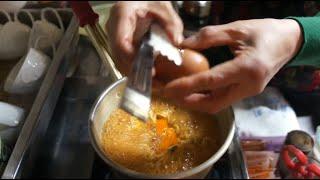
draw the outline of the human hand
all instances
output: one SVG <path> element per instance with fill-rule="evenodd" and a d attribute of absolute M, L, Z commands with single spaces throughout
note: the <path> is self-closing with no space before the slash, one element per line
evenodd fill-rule
<path fill-rule="evenodd" d="M 174 100 L 181 105 L 191 109 L 212 113 L 217 112 L 244 98 L 261 93 L 272 78 L 298 51 L 302 43 L 302 34 L 299 26 L 296 21 L 289 19 L 278 20 L 274 19 L 261 19 L 255 20 L 238 21 L 224 25 L 212 26 L 203 27 L 196 35 L 190 37 L 182 42 L 182 46 L 193 49 L 204 49 L 219 46 L 228 45 L 234 55 L 234 59 L 218 65 L 208 71 L 175 80 L 166 85 L 164 89 L 164 95 Z"/>
<path fill-rule="evenodd" d="M 112 54 L 114 58 L 117 68 L 123 73 L 127 75 L 130 71 L 131 67 L 131 62 L 134 56 L 139 44 L 142 37 L 149 28 L 152 21 L 158 22 L 164 29 L 167 33 L 173 44 L 178 45 L 183 39 L 182 32 L 183 34 L 183 25 L 181 20 L 177 14 L 169 1 L 153 1 L 149 2 L 143 1 L 125 1 L 116 3 L 112 8 L 111 12 L 110 17 L 106 25 L 107 32 L 109 37 L 112 50 Z"/>

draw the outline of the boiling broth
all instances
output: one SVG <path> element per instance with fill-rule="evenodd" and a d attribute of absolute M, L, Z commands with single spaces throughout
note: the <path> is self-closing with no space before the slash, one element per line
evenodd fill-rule
<path fill-rule="evenodd" d="M 102 134 L 102 139 L 103 149 L 107 156 L 114 161 L 129 169 L 148 174 L 169 174 L 187 170 L 199 165 L 209 159 L 218 149 L 222 145 L 219 141 L 219 136 L 217 122 L 213 117 L 207 114 L 189 111 L 185 110 L 157 97 L 153 97 L 151 105 L 149 122 L 145 123 L 132 116 L 120 109 L 115 110 L 106 122 Z"/>

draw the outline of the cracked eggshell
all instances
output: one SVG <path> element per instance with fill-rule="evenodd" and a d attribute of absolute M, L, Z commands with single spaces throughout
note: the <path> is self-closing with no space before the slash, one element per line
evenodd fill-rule
<path fill-rule="evenodd" d="M 157 24 L 153 24 L 151 27 L 151 32 L 150 36 L 149 45 L 153 47 L 154 52 L 155 56 L 157 54 L 161 54 L 161 55 L 166 57 L 168 60 L 173 62 L 177 65 L 181 65 L 182 63 L 182 57 L 180 51 L 180 49 L 174 46 L 169 39 L 165 31 Z"/>

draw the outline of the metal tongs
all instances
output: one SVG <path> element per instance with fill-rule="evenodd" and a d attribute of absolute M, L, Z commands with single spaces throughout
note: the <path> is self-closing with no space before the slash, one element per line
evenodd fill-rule
<path fill-rule="evenodd" d="M 151 98 L 152 80 L 152 68 L 154 64 L 153 47 L 149 45 L 150 35 L 149 31 L 143 38 L 138 52 L 133 62 L 132 70 L 128 79 L 128 83 L 124 93 L 120 107 L 128 112 L 142 120 L 146 121 L 148 119 L 148 115 L 150 107 Z"/>
<path fill-rule="evenodd" d="M 144 37 L 141 44 L 137 55 L 133 63 L 133 68 L 129 78 L 128 79 L 128 83 L 123 96 L 120 107 L 128 112 L 133 115 L 144 121 L 148 120 L 148 114 L 150 107 L 150 102 L 152 79 L 152 69 L 154 61 L 153 56 L 153 48 L 148 44 L 150 36 L 150 33 L 147 33 Z M 109 38 L 104 32 L 98 22 L 98 16 L 92 9 L 88 1 L 72 1 L 71 6 L 74 12 L 78 18 L 80 23 L 80 27 L 84 27 L 89 37 L 97 51 L 100 57 L 111 72 L 110 75 L 114 82 L 123 78 L 120 72 L 116 69 L 112 56 L 111 49 L 108 43 Z"/>

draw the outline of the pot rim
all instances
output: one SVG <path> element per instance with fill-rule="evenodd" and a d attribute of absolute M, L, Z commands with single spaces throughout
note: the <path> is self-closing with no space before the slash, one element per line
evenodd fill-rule
<path fill-rule="evenodd" d="M 231 106 L 227 109 L 232 113 L 233 120 L 231 124 L 230 130 L 227 137 L 222 145 L 215 154 L 212 155 L 209 159 L 197 166 L 191 169 L 184 171 L 171 174 L 163 175 L 150 175 L 132 170 L 125 167 L 113 161 L 105 155 L 105 154 L 101 149 L 95 138 L 93 130 L 92 131 L 94 117 L 97 109 L 106 95 L 119 84 L 121 84 L 128 79 L 125 77 L 113 83 L 103 91 L 103 93 L 98 97 L 93 106 L 90 112 L 89 119 L 89 136 L 93 147 L 97 153 L 104 161 L 106 163 L 118 171 L 132 177 L 139 178 L 155 179 L 164 178 L 166 179 L 171 178 L 182 178 L 191 176 L 200 172 L 211 166 L 221 158 L 227 150 L 231 143 L 235 133 L 235 129 L 234 112 Z"/>

